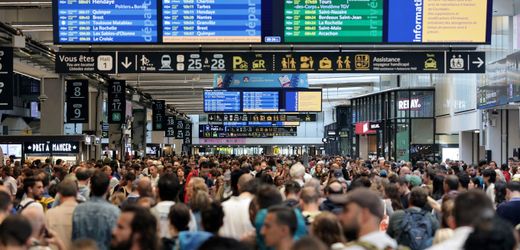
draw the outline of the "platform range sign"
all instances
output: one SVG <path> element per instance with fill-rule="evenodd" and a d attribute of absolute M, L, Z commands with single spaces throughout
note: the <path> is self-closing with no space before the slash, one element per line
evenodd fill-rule
<path fill-rule="evenodd" d="M 6 47 L 0 47 L 0 110 L 13 110 L 13 49 Z"/>
<path fill-rule="evenodd" d="M 364 74 L 371 73 L 375 74 L 390 73 L 401 74 L 414 73 L 485 73 L 485 52 L 404 52 L 400 52 L 195 52 L 191 53 L 175 52 L 114 52 L 115 58 L 112 62 L 106 56 L 111 53 L 88 52 L 80 55 L 89 58 L 89 62 L 102 62 L 90 67 L 70 67 L 71 63 L 65 62 L 60 58 L 77 58 L 80 52 L 59 52 L 56 62 L 56 73 L 100 73 L 99 65 L 107 71 L 109 62 L 114 63 L 107 73 L 175 73 L 179 74 L 184 73 L 360 73 Z"/>

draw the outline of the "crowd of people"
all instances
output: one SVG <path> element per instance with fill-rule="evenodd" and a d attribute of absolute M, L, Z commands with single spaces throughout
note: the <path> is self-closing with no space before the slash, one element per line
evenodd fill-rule
<path fill-rule="evenodd" d="M 108 159 L 84 162 L 77 165 L 69 165 L 60 160 L 40 162 L 4 162 L 1 171 L 0 202 L 0 249 L 57 249 L 102 250 L 109 249 L 156 250 L 219 250 L 250 249 L 271 250 L 340 250 L 436 249 L 517 250 L 520 228 L 520 169 L 516 166 L 483 161 L 475 165 L 447 160 L 443 163 L 417 162 L 392 162 L 384 159 L 358 160 L 343 156 L 259 156 L 210 155 L 135 159 L 124 162 Z"/>

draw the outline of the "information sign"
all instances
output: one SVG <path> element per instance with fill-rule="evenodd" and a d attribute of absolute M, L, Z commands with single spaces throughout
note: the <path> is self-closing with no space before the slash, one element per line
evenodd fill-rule
<path fill-rule="evenodd" d="M 242 92 L 243 100 L 243 112 L 275 112 L 279 111 L 279 92 L 273 91 L 246 91 Z"/>
<path fill-rule="evenodd" d="M 66 100 L 67 106 L 66 115 L 66 119 L 68 123 L 88 123 L 89 117 L 89 99 L 88 84 L 88 80 L 66 80 Z"/>
<path fill-rule="evenodd" d="M 238 91 L 214 90 L 204 90 L 204 112 L 241 112 L 241 98 L 240 100 L 241 93 Z"/>
<path fill-rule="evenodd" d="M 108 100 L 107 104 L 108 114 L 108 124 L 121 124 L 125 122 L 126 116 L 126 82 L 123 80 L 113 80 L 109 81 L 108 92 Z"/>
<path fill-rule="evenodd" d="M 155 131 L 165 131 L 165 115 L 166 105 L 164 100 L 154 100 L 152 103 L 152 130 Z"/>
<path fill-rule="evenodd" d="M 13 110 L 13 89 L 14 91 L 13 84 L 13 49 L 5 47 L 0 47 L 0 110 Z"/>

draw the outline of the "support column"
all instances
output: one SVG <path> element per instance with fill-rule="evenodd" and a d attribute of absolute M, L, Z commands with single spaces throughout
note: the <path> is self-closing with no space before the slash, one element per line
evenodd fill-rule
<path fill-rule="evenodd" d="M 84 125 L 84 130 L 93 131 L 95 136 L 99 138 L 102 136 L 101 131 L 101 124 L 103 121 L 103 92 L 99 89 L 95 91 L 89 92 L 89 123 Z M 101 159 L 102 149 L 100 144 L 94 144 L 93 140 L 92 143 L 93 143 L 90 147 L 89 158 L 92 159 Z"/>
<path fill-rule="evenodd" d="M 41 96 L 46 95 L 47 99 L 45 100 L 41 99 L 41 109 L 40 130 L 40 134 L 45 135 L 63 135 L 64 131 L 64 122 L 65 84 L 63 77 L 58 78 L 46 78 L 42 79 L 41 84 Z"/>
<path fill-rule="evenodd" d="M 139 151 L 144 152 L 146 149 L 146 118 L 147 120 L 146 114 L 146 110 L 144 109 L 135 109 L 134 108 L 133 113 L 132 136 L 132 147 L 134 151 Z"/>

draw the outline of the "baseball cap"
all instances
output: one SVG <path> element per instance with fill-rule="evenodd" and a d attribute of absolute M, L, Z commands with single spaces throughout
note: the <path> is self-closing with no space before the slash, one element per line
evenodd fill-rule
<path fill-rule="evenodd" d="M 387 171 L 385 170 L 381 170 L 379 174 L 381 178 L 382 177 L 387 177 L 388 175 Z"/>
<path fill-rule="evenodd" d="M 406 178 L 409 183 L 414 187 L 419 186 L 423 183 L 422 182 L 421 178 L 415 175 L 407 175 Z"/>
<path fill-rule="evenodd" d="M 378 195 L 374 192 L 366 188 L 359 188 L 352 191 L 347 194 L 330 196 L 329 199 L 334 203 L 340 205 L 347 205 L 351 203 L 354 203 L 358 205 L 363 208 L 367 208 L 373 215 L 378 217 L 378 218 L 382 219 L 384 215 L 383 208 L 381 200 Z"/>

